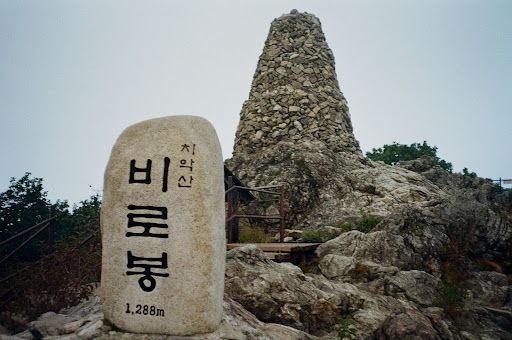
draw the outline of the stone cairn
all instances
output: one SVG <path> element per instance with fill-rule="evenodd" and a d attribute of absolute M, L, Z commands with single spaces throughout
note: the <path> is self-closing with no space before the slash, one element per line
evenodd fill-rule
<path fill-rule="evenodd" d="M 240 122 L 237 129 L 233 156 L 249 154 L 275 144 L 280 141 L 285 141 L 297 143 L 309 140 L 319 140 L 325 143 L 330 150 L 360 153 L 358 142 L 354 137 L 347 102 L 340 90 L 335 71 L 333 54 L 326 42 L 319 19 L 313 15 L 294 10 L 274 20 L 258 63 L 248 100 L 243 105 L 240 116 Z"/>

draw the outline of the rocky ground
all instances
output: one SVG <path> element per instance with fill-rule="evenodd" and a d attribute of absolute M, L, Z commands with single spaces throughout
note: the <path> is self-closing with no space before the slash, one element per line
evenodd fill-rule
<path fill-rule="evenodd" d="M 99 296 L 93 295 L 89 299 L 74 307 L 62 310 L 58 313 L 50 312 L 44 314 L 28 325 L 28 330 L 15 335 L 0 334 L 1 340 L 42 339 L 80 340 L 87 339 L 117 339 L 152 340 L 167 339 L 171 340 L 186 339 L 208 339 L 212 340 L 219 339 L 280 339 L 284 340 L 293 339 L 313 339 L 317 338 L 299 330 L 283 325 L 262 322 L 236 302 L 226 296 L 223 306 L 223 317 L 219 329 L 213 333 L 188 337 L 178 337 L 158 335 L 126 333 L 116 329 L 103 319 L 101 300 Z"/>
<path fill-rule="evenodd" d="M 483 270 L 471 272 L 464 283 L 462 306 L 452 306 L 438 299 L 451 297 L 440 294 L 443 282 L 439 277 L 417 269 L 405 270 L 396 265 L 379 263 L 363 259 L 354 254 L 341 243 L 345 237 L 359 244 L 364 243 L 364 235 L 378 237 L 379 232 L 364 234 L 357 231 L 351 231 L 322 245 L 318 250 L 318 263 L 305 271 L 290 263 L 278 263 L 268 260 L 262 251 L 251 245 L 232 250 L 227 254 L 224 311 L 221 327 L 214 333 L 185 339 L 338 339 L 338 331 L 355 339 L 509 339 L 512 335 L 512 319 L 511 286 L 507 275 L 495 271 Z M 86 301 L 77 306 L 63 310 L 58 313 L 48 312 L 29 324 L 27 331 L 11 336 L 2 334 L 1 339 L 96 339 L 181 339 L 177 337 L 126 333 L 115 329 L 104 320 L 99 296 L 94 295 Z"/>

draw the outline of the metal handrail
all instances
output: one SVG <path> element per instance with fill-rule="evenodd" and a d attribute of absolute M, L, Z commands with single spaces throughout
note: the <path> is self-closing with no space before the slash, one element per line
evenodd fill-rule
<path fill-rule="evenodd" d="M 10 241 L 15 239 L 31 231 L 44 224 L 52 221 L 56 219 L 56 216 L 53 216 L 41 222 L 40 222 L 33 226 L 11 237 L 7 239 L 0 242 L 0 246 L 1 246 L 10 242 Z"/>
<path fill-rule="evenodd" d="M 230 242 L 238 240 L 238 227 L 235 221 L 239 218 L 249 218 L 272 219 L 280 219 L 279 234 L 279 242 L 284 242 L 284 185 L 282 184 L 268 186 L 254 187 L 253 188 L 242 186 L 233 185 L 233 180 L 231 176 L 228 179 L 228 188 L 225 192 L 227 204 L 227 211 L 226 226 L 228 234 L 228 241 Z M 237 214 L 237 195 L 233 196 L 233 195 L 236 190 L 252 191 L 279 196 L 277 200 L 279 201 L 279 215 L 259 215 Z M 279 189 L 276 191 L 270 191 L 267 189 Z"/>
<path fill-rule="evenodd" d="M 51 223 L 49 222 L 47 222 L 47 223 L 33 234 L 26 240 L 20 245 L 2 259 L 0 261 L 0 265 L 3 263 L 12 256 L 19 250 L 23 247 L 29 242 L 33 239 L 48 227 L 49 227 Z"/>
<path fill-rule="evenodd" d="M 279 195 L 279 192 L 264 190 L 267 189 L 276 188 L 280 188 L 283 186 L 281 185 L 275 185 L 277 186 L 273 186 L 257 187 L 253 188 L 238 186 L 231 186 L 227 191 L 226 189 L 225 194 L 231 193 L 230 192 L 238 189 L 250 191 L 254 191 L 264 193 L 276 195 Z"/>
<path fill-rule="evenodd" d="M 229 222 L 235 218 L 252 218 L 271 219 L 281 219 L 281 216 L 279 215 L 252 215 L 236 214 L 232 214 L 228 219 L 227 217 L 226 222 Z"/>
<path fill-rule="evenodd" d="M 40 259 L 23 268 L 16 272 L 9 275 L 5 277 L 1 277 L 0 280 L 0 284 L 2 284 L 17 276 L 23 272 L 35 266 L 39 265 L 42 259 Z M 76 248 L 80 249 L 98 234 L 99 230 L 98 230 L 94 232 L 93 232 L 86 237 Z"/>

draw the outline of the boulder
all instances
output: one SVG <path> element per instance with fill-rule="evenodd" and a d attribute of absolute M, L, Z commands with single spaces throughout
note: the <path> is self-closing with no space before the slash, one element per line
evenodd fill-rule
<path fill-rule="evenodd" d="M 470 294 L 469 299 L 473 301 L 473 303 L 488 307 L 501 308 L 506 302 L 508 292 L 512 291 L 512 286 L 509 285 L 508 279 L 505 274 L 494 272 L 485 271 L 481 272 L 475 272 L 470 279 L 466 281 L 466 285 L 468 288 Z"/>
<path fill-rule="evenodd" d="M 441 339 L 429 319 L 416 310 L 408 310 L 405 312 L 396 314 L 388 317 L 380 328 L 375 332 L 375 338 L 380 340 L 395 339 L 414 339 L 421 340 L 425 339 L 436 340 Z"/>
<path fill-rule="evenodd" d="M 319 264 L 319 268 L 323 275 L 329 279 L 340 278 L 346 276 L 355 269 L 356 265 L 356 261 L 354 257 L 350 257 L 338 255 L 328 254 L 322 258 Z"/>
<path fill-rule="evenodd" d="M 267 322 L 276 322 L 313 333 L 325 329 L 329 329 L 335 324 L 338 311 L 336 304 L 332 301 L 334 296 L 317 288 L 310 277 L 304 275 L 301 269 L 288 263 L 284 264 L 278 263 L 268 260 L 262 251 L 254 245 L 249 245 L 231 250 L 227 253 L 225 288 L 226 294 L 231 298 L 241 304 L 261 320 Z"/>
<path fill-rule="evenodd" d="M 414 302 L 422 306 L 429 306 L 433 304 L 437 294 L 438 286 L 440 283 L 440 279 L 423 271 L 413 270 L 409 271 L 400 271 L 392 276 L 388 276 L 386 282 L 386 294 L 387 294 L 397 297 L 402 297 Z"/>

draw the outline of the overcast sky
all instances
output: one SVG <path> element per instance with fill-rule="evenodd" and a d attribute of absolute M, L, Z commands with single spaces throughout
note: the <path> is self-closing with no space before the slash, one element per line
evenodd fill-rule
<path fill-rule="evenodd" d="M 512 126 L 512 1 L 485 0 L 437 1 L 333 1 L 118 1 L 0 1 L 0 139 L 1 145 L 0 192 L 8 187 L 10 177 L 21 177 L 26 170 L 43 179 L 51 199 L 83 200 L 102 188 L 103 174 L 114 141 L 124 128 L 141 120 L 173 114 L 192 114 L 205 117 L 216 127 L 225 158 L 230 157 L 242 102 L 247 99 L 253 74 L 272 20 L 294 8 L 316 14 L 321 20 L 326 37 L 336 59 L 336 68 L 341 89 L 348 101 L 355 134 L 364 152 L 394 141 L 402 143 L 427 142 L 438 147 L 440 157 L 453 163 L 456 172 L 466 167 L 486 178 L 512 178 L 511 130 Z"/>

